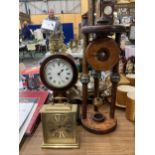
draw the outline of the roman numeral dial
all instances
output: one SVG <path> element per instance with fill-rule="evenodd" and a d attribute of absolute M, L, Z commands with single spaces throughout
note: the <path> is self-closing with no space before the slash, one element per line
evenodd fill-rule
<path fill-rule="evenodd" d="M 47 125 L 47 126 L 49 130 L 48 130 L 50 135 L 53 137 L 61 139 L 65 138 L 69 138 L 73 136 L 72 134 L 73 128 L 73 124 L 72 126 L 74 118 L 68 115 L 60 114 L 52 114 L 50 118 L 48 118 Z"/>
<path fill-rule="evenodd" d="M 72 67 L 67 61 L 60 59 L 56 58 L 58 59 L 55 59 L 49 62 L 46 66 L 45 72 L 46 74 L 46 79 L 49 84 L 55 87 L 59 87 L 57 88 L 63 87 L 69 84 L 71 81 L 73 77 L 73 71 Z"/>

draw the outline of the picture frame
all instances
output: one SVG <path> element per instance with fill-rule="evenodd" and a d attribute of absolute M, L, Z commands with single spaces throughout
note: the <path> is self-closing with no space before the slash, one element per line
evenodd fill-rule
<path fill-rule="evenodd" d="M 41 28 L 47 30 L 54 31 L 55 30 L 56 22 L 57 21 L 49 20 L 43 20 Z"/>

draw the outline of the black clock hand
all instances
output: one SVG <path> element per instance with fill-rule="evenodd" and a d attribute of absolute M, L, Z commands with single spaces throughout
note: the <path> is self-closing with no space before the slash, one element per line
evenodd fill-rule
<path fill-rule="evenodd" d="M 65 69 L 61 69 L 60 73 L 59 71 L 58 73 L 59 77 L 60 75 L 64 70 Z"/>
<path fill-rule="evenodd" d="M 61 74 L 64 70 L 65 69 L 61 69 Z"/>

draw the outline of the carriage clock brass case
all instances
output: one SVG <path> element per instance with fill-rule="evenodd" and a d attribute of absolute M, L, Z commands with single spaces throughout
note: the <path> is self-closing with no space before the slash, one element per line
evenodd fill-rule
<path fill-rule="evenodd" d="M 42 126 L 43 130 L 43 134 L 44 142 L 41 147 L 44 148 L 79 148 L 79 142 L 77 137 L 76 128 L 76 119 L 77 105 L 72 105 L 68 103 L 58 103 L 56 104 L 48 104 L 43 106 L 40 112 L 41 112 Z"/>

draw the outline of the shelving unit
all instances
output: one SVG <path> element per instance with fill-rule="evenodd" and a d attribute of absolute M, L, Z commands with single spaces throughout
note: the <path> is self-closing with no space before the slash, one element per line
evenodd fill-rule
<path fill-rule="evenodd" d="M 116 12 L 120 12 L 121 14 L 119 15 L 124 16 L 131 16 L 135 17 L 135 3 L 133 2 L 131 3 L 125 3 L 115 4 L 115 10 Z"/>

